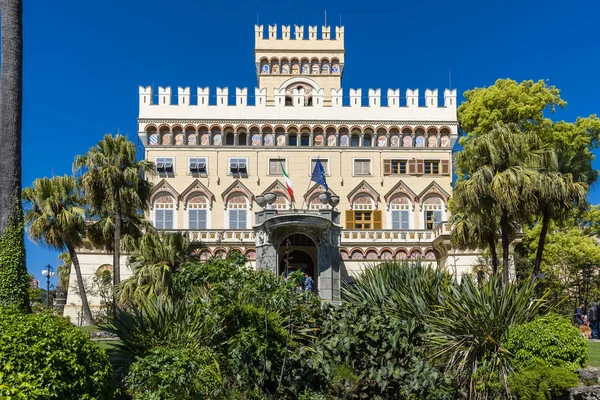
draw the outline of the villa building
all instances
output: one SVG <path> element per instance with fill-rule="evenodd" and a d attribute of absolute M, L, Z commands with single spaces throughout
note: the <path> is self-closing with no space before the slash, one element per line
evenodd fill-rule
<path fill-rule="evenodd" d="M 449 240 L 448 201 L 452 192 L 452 149 L 458 134 L 456 90 L 425 90 L 421 97 L 419 90 L 387 89 L 384 99 L 380 89 L 369 89 L 364 98 L 362 89 L 341 89 L 345 66 L 344 28 L 323 26 L 319 35 L 316 27 L 308 27 L 307 38 L 303 26 L 295 26 L 293 37 L 289 26 L 269 26 L 266 37 L 262 26 L 256 26 L 254 52 L 258 86 L 250 97 L 247 89 L 210 88 L 198 87 L 193 95 L 190 87 L 179 87 L 174 95 L 171 87 L 159 87 L 155 94 L 152 87 L 139 87 L 138 135 L 145 148 L 145 158 L 156 163 L 157 173 L 151 179 L 155 185 L 148 217 L 160 231 L 186 231 L 190 238 L 206 244 L 200 257 L 223 256 L 233 249 L 241 251 L 255 268 L 267 268 L 280 275 L 287 269 L 303 269 L 314 277 L 317 292 L 325 300 L 332 301 L 339 297 L 341 284 L 367 266 L 384 260 L 421 258 L 457 274 L 469 273 L 477 255 L 453 250 Z M 90 249 L 81 252 L 84 274 L 90 276 L 111 262 L 112 256 Z M 71 288 L 65 314 L 74 316 L 80 301 Z M 311 179 L 316 165 L 321 163 L 327 187 Z M 293 198 L 286 184 L 286 177 L 293 185 Z M 129 274 L 123 257 L 123 279 Z"/>

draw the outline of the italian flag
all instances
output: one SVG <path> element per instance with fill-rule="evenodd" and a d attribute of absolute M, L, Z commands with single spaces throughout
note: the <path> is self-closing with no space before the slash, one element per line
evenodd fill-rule
<path fill-rule="evenodd" d="M 294 202 L 294 195 L 292 182 L 289 176 L 284 168 L 283 164 L 280 160 L 281 167 L 281 171 L 282 170 L 286 185 L 291 201 Z"/>

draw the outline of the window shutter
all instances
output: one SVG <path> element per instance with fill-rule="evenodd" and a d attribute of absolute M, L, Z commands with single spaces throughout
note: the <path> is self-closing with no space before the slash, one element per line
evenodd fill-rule
<path fill-rule="evenodd" d="M 387 159 L 388 160 L 384 160 L 383 165 L 384 173 L 383 171 L 384 175 L 388 175 L 392 174 L 392 169 L 391 160 Z"/>
<path fill-rule="evenodd" d="M 427 229 L 428 217 L 429 216 L 431 212 L 430 211 L 426 211 L 424 214 L 424 229 Z"/>
<path fill-rule="evenodd" d="M 354 214 L 353 210 L 347 210 L 345 211 L 346 229 L 355 229 L 354 218 Z"/>
<path fill-rule="evenodd" d="M 424 173 L 424 160 L 416 160 L 417 165 L 417 169 L 416 173 L 419 175 L 425 174 Z"/>
<path fill-rule="evenodd" d="M 238 217 L 237 210 L 229 210 L 229 228 L 232 229 L 236 229 L 237 227 L 238 221 Z"/>
<path fill-rule="evenodd" d="M 400 229 L 405 230 L 406 230 L 410 229 L 410 225 L 409 220 L 410 212 L 406 210 L 402 210 L 401 212 L 400 210 Z"/>
<path fill-rule="evenodd" d="M 192 209 L 191 208 L 188 212 L 188 221 L 189 229 L 199 229 L 198 222 L 198 215 L 200 210 Z"/>
<path fill-rule="evenodd" d="M 164 229 L 173 229 L 173 215 L 174 211 L 172 210 L 164 210 Z"/>
<path fill-rule="evenodd" d="M 408 162 L 408 173 L 413 175 L 417 173 L 416 168 L 417 160 L 413 159 L 410 159 Z"/>
<path fill-rule="evenodd" d="M 154 224 L 155 228 L 160 229 L 164 229 L 164 210 L 156 210 L 155 213 L 155 219 Z"/>
<path fill-rule="evenodd" d="M 442 212 L 440 211 L 434 211 L 434 228 L 440 223 L 442 222 Z"/>
<path fill-rule="evenodd" d="M 391 228 L 394 230 L 400 230 L 401 228 L 401 211 L 397 210 L 393 210 L 391 214 L 392 224 L 391 223 Z"/>
<path fill-rule="evenodd" d="M 238 210 L 238 229 L 246 229 L 247 215 L 247 210 Z"/>
<path fill-rule="evenodd" d="M 207 229 L 207 210 L 196 210 L 198 214 L 197 221 L 197 229 Z"/>
<path fill-rule="evenodd" d="M 441 160 L 441 174 L 444 175 L 448 175 L 450 174 L 449 161 L 450 160 Z"/>
<path fill-rule="evenodd" d="M 380 210 L 374 210 L 373 213 L 373 229 L 377 230 L 378 229 L 382 229 L 382 211 Z"/>

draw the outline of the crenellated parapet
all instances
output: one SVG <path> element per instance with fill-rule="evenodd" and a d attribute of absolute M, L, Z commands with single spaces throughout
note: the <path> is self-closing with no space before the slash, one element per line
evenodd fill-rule
<path fill-rule="evenodd" d="M 270 105 L 267 101 L 267 88 L 254 88 L 253 105 L 248 103 L 248 88 L 235 88 L 235 94 L 230 96 L 229 89 L 217 87 L 212 96 L 209 87 L 197 87 L 196 94 L 192 97 L 190 87 L 177 87 L 177 94 L 173 95 L 171 87 L 158 87 L 158 93 L 155 97 L 152 88 L 139 86 L 140 110 L 150 107 L 197 107 L 201 108 L 228 107 L 241 107 L 256 108 L 254 107 L 317 108 L 322 107 L 371 109 L 384 108 L 400 109 L 405 108 L 425 108 L 430 109 L 443 108 L 456 110 L 457 90 L 444 89 L 442 102 L 440 102 L 438 89 L 426 89 L 424 96 L 420 96 L 419 89 L 406 89 L 402 98 L 400 89 L 387 89 L 387 106 L 382 105 L 381 89 L 368 89 L 368 94 L 364 98 L 362 89 L 351 88 L 345 94 L 343 89 L 331 89 L 327 94 L 323 88 L 311 89 L 301 87 L 292 89 L 280 88 L 274 88 L 272 94 L 274 100 Z"/>
<path fill-rule="evenodd" d="M 289 25 L 282 25 L 280 32 L 276 24 L 274 25 L 268 25 L 268 29 L 266 33 L 263 25 L 255 25 L 255 38 L 256 48 L 271 47 L 271 42 L 276 40 L 283 41 L 297 42 L 316 41 L 325 41 L 334 43 L 337 48 L 344 48 L 344 27 L 335 27 L 335 35 L 332 36 L 330 26 L 321 26 L 320 37 L 317 26 L 309 26 L 305 36 L 305 30 L 303 25 L 294 25 L 294 30 L 293 34 Z"/>

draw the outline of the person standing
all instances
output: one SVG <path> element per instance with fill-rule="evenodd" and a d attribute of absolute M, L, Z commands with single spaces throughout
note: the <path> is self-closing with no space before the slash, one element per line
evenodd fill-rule
<path fill-rule="evenodd" d="M 598 329 L 599 325 L 598 316 L 598 308 L 597 306 L 593 301 L 589 306 L 587 310 L 587 314 L 590 326 L 592 337 L 592 339 L 599 339 L 599 334 Z"/>
<path fill-rule="evenodd" d="M 314 286 L 314 282 L 312 278 L 306 272 L 305 277 L 304 285 L 305 287 L 305 291 L 308 297 L 308 294 L 313 292 Z"/>
<path fill-rule="evenodd" d="M 582 302 L 579 307 L 576 310 L 575 322 L 578 326 L 583 325 L 584 325 L 584 319 L 583 315 L 584 309 L 584 305 Z"/>

